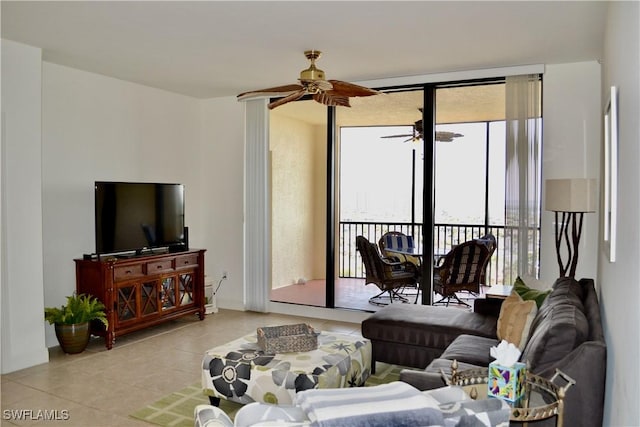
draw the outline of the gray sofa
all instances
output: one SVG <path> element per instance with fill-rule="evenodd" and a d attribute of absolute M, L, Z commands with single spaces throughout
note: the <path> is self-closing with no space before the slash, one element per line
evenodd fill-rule
<path fill-rule="evenodd" d="M 403 370 L 400 379 L 422 390 L 442 387 L 441 369 L 450 373 L 451 360 L 455 359 L 460 362 L 460 369 L 482 366 L 486 367 L 492 360 L 489 353 L 490 348 L 498 344 L 496 329 L 500 300 L 477 300 L 474 312 L 430 306 L 413 306 L 396 304 L 380 310 L 362 323 L 362 335 L 372 341 L 372 367 L 378 361 L 425 369 L 421 371 Z M 570 388 L 565 399 L 565 425 L 602 426 L 606 363 L 606 349 L 601 322 L 599 306 L 592 279 L 577 280 L 560 277 L 553 285 L 553 290 L 540 307 L 533 321 L 528 340 L 521 355 L 520 361 L 528 363 L 533 373 L 549 379 L 559 369 L 576 381 L 576 385 Z M 551 418 L 535 425 L 555 425 L 555 420 Z"/>

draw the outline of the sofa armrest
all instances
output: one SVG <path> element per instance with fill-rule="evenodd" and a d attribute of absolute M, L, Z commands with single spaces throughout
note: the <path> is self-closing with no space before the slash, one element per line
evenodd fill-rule
<path fill-rule="evenodd" d="M 476 313 L 497 317 L 499 317 L 501 307 L 504 300 L 496 298 L 478 298 L 474 300 L 474 304 L 473 311 Z"/>
<path fill-rule="evenodd" d="M 602 426 L 604 408 L 606 373 L 606 343 L 599 341 L 584 342 L 569 354 L 545 371 L 535 373 L 543 377 L 550 378 L 557 368 L 576 381 L 576 385 L 567 390 L 565 399 L 564 420 L 571 420 L 573 424 L 588 427 Z M 564 385 L 560 380 L 558 385 Z"/>
<path fill-rule="evenodd" d="M 421 391 L 434 389 L 446 386 L 447 385 L 441 375 L 439 374 L 416 370 L 404 369 L 400 373 L 400 381 L 407 383 Z"/>

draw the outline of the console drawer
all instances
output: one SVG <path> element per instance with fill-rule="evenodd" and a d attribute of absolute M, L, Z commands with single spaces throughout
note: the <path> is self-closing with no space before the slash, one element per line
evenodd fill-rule
<path fill-rule="evenodd" d="M 114 267 L 114 281 L 116 282 L 123 281 L 142 276 L 144 275 L 143 268 L 143 264 L 131 264 L 133 265 L 119 266 Z"/>
<path fill-rule="evenodd" d="M 176 268 L 186 267 L 191 266 L 197 266 L 198 264 L 198 255 L 196 254 L 191 254 L 189 255 L 179 256 L 175 258 L 176 264 Z"/>
<path fill-rule="evenodd" d="M 173 270 L 172 260 L 168 259 L 169 260 L 164 260 L 151 262 L 147 263 L 147 271 L 146 271 L 148 275 L 156 273 L 159 273 Z"/>

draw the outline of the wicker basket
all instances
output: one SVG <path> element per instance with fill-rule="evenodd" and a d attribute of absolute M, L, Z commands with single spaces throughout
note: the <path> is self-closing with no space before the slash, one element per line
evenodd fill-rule
<path fill-rule="evenodd" d="M 317 349 L 318 344 L 317 339 L 318 335 L 310 325 L 302 323 L 303 324 L 296 324 L 271 327 L 263 327 L 257 329 L 257 338 L 258 344 L 263 351 L 270 354 L 280 353 L 309 351 Z"/>

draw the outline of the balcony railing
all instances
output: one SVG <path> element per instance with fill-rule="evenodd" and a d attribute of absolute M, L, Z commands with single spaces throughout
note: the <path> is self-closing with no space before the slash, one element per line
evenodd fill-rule
<path fill-rule="evenodd" d="M 489 226 L 469 224 L 435 224 L 434 231 L 434 254 L 443 255 L 450 251 L 452 247 L 465 241 L 480 237 L 487 233 L 493 234 L 497 241 L 497 248 L 492 257 L 487 269 L 487 285 L 504 283 L 504 259 L 511 259 L 511 251 L 509 243 L 511 234 L 515 232 L 502 226 Z M 382 235 L 389 231 L 397 231 L 413 236 L 416 247 L 422 247 L 422 224 L 370 222 L 341 222 L 339 240 L 339 277 L 346 278 L 364 278 L 365 274 L 362 261 L 355 244 L 356 236 L 361 235 L 365 237 L 370 241 L 377 244 Z"/>

